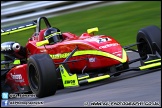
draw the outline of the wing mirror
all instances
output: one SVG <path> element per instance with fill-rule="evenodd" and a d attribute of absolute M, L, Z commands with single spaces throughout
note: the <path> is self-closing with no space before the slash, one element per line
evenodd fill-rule
<path fill-rule="evenodd" d="M 94 35 L 94 32 L 98 32 L 98 30 L 99 32 L 98 27 L 93 28 L 87 29 L 87 33 L 91 35 Z"/>

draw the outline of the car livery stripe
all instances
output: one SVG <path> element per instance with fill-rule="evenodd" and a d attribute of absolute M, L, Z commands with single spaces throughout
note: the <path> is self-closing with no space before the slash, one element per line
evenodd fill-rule
<path fill-rule="evenodd" d="M 161 66 L 161 62 L 156 62 L 158 63 L 154 63 L 142 66 L 139 67 L 140 70 L 144 70 L 150 68 Z"/>
<path fill-rule="evenodd" d="M 80 80 L 84 79 L 89 78 L 89 75 L 85 76 L 79 78 L 78 76 L 78 80 Z"/>
<path fill-rule="evenodd" d="M 107 79 L 111 77 L 111 76 L 107 74 L 105 75 L 96 77 L 82 80 L 79 81 L 79 85 L 82 85 L 90 83 L 101 80 Z"/>
<path fill-rule="evenodd" d="M 106 79 L 110 77 L 110 75 L 103 75 L 105 76 L 94 77 L 96 78 L 87 79 L 88 83 L 94 82 L 100 80 Z"/>
<path fill-rule="evenodd" d="M 149 63 L 161 61 L 161 59 L 157 59 L 155 60 L 151 60 L 144 62 L 144 64 L 148 64 Z"/>
<path fill-rule="evenodd" d="M 122 58 L 121 58 L 109 53 L 100 51 L 98 50 L 83 50 L 77 51 L 72 55 L 75 56 L 80 56 L 89 54 L 90 55 L 97 55 L 106 57 L 114 59 L 120 61 L 121 63 L 125 63 L 127 60 L 127 55 L 125 50 L 123 48 L 122 51 Z M 53 59 L 62 59 L 68 57 L 70 53 L 64 53 L 62 54 L 49 54 L 49 56 Z"/>

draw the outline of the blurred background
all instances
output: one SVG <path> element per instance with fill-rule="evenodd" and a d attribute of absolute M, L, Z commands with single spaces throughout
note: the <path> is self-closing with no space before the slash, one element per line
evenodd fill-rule
<path fill-rule="evenodd" d="M 51 25 L 58 28 L 63 32 L 71 32 L 79 36 L 89 28 L 98 27 L 100 31 L 96 34 L 103 34 L 108 35 L 113 37 L 120 42 L 124 46 L 136 42 L 136 37 L 138 30 L 144 27 L 151 25 L 155 25 L 161 28 L 161 1 L 107 1 L 52 1 L 1 1 L 1 28 L 25 22 L 35 20 L 40 16 L 44 16 L 48 18 Z M 1 36 L 1 43 L 7 41 L 16 41 L 20 43 L 23 47 L 34 32 L 34 30 L 28 30 L 21 32 L 5 36 Z"/>
<path fill-rule="evenodd" d="M 112 4 L 115 3 L 123 3 L 119 1 L 120 2 L 102 1 L 1 1 L 1 23 L 2 27 L 8 26 L 14 24 L 21 23 L 21 22 L 34 20 L 41 16 L 52 17 L 60 15 L 66 13 L 83 10 L 84 9 L 94 8 L 94 6 L 101 6 L 106 5 L 106 3 Z"/>

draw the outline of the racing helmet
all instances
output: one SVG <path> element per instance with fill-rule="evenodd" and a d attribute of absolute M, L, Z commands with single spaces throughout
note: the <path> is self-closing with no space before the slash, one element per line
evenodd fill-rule
<path fill-rule="evenodd" d="M 63 40 L 63 38 L 62 34 L 58 28 L 52 27 L 54 28 L 50 27 L 52 28 L 48 28 L 44 33 L 44 38 L 49 41 L 50 44 L 53 44 L 59 42 Z"/>

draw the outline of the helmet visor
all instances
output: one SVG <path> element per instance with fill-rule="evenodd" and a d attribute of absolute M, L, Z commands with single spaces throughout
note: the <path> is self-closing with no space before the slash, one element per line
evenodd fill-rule
<path fill-rule="evenodd" d="M 46 41 L 47 40 L 52 37 L 56 35 L 61 35 L 61 32 L 57 32 L 53 33 L 49 35 L 45 36 Z"/>
<path fill-rule="evenodd" d="M 51 34 L 45 37 L 46 41 L 48 39 L 50 44 L 52 44 L 62 41 L 61 37 L 60 39 L 61 32 L 57 32 L 52 34 Z"/>

